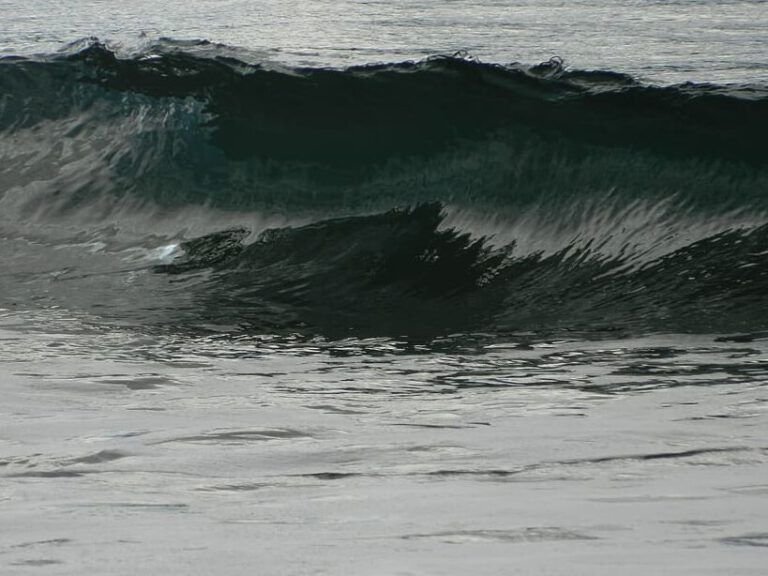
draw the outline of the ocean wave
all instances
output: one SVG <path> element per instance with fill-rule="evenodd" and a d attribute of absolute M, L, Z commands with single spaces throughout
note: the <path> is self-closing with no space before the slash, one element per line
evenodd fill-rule
<path fill-rule="evenodd" d="M 605 256 L 588 246 L 570 246 L 551 254 L 518 254 L 514 243 L 495 249 L 487 239 L 440 226 L 445 216 L 439 204 L 426 204 L 405 210 L 328 220 L 304 226 L 267 230 L 250 242 L 243 242 L 249 235 L 243 228 L 221 231 L 183 243 L 177 260 L 153 267 L 153 273 L 174 276 L 209 272 L 198 288 L 197 319 L 260 332 L 282 331 L 316 333 L 338 337 L 354 336 L 438 334 L 445 332 L 540 333 L 638 333 L 660 331 L 701 332 L 737 332 L 768 327 L 764 302 L 768 287 L 768 271 L 764 265 L 768 251 L 768 226 L 724 232 L 690 244 L 637 267 L 627 267 L 625 255 Z"/>
<path fill-rule="evenodd" d="M 4 165 L 0 190 L 17 189 L 39 203 L 85 202 L 104 193 L 167 204 L 204 203 L 221 207 L 302 210 L 383 207 L 385 203 L 439 200 L 500 205 L 618 191 L 630 198 L 682 194 L 701 204 L 734 204 L 765 199 L 767 163 L 762 144 L 768 121 L 768 90 L 757 87 L 722 87 L 705 85 L 645 86 L 620 73 L 569 71 L 557 60 L 531 67 L 490 65 L 459 57 L 436 57 L 421 61 L 344 69 L 275 69 L 207 51 L 204 56 L 176 44 L 124 59 L 95 42 L 77 52 L 38 60 L 7 58 L 0 60 L 0 132 Z"/>
<path fill-rule="evenodd" d="M 462 55 L 340 69 L 281 68 L 238 56 L 236 49 L 205 43 L 165 42 L 136 54 L 121 55 L 94 41 L 45 58 L 0 58 L 0 231 L 4 237 L 51 238 L 97 241 L 118 258 L 127 249 L 172 254 L 162 246 L 181 243 L 181 254 L 175 261 L 149 263 L 140 273 L 151 275 L 155 298 L 193 284 L 189 316 L 199 323 L 221 322 L 258 331 L 287 330 L 335 334 L 433 334 L 449 331 L 746 331 L 768 328 L 765 314 L 768 194 L 768 161 L 761 144 L 768 127 L 768 88 L 757 86 L 649 86 L 616 72 L 568 70 L 558 58 L 535 66 L 486 64 Z M 189 212 L 210 216 L 209 226 L 190 227 Z M 262 224 L 281 216 L 283 225 L 266 227 L 251 222 L 255 213 Z M 130 301 L 139 315 L 143 296 Z"/>

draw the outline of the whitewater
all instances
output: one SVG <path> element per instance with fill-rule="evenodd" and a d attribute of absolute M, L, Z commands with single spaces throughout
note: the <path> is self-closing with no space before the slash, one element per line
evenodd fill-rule
<path fill-rule="evenodd" d="M 0 0 L 0 376 L 0 574 L 481 574 L 763 574 L 768 540 L 768 260 L 768 6 L 756 1 L 584 2 L 201 2 L 180 4 Z"/>

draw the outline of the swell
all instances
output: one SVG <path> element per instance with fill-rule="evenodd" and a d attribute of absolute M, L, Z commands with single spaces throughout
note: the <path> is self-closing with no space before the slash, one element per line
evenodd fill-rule
<path fill-rule="evenodd" d="M 211 52 L 204 56 L 168 46 L 123 59 L 97 42 L 76 53 L 37 60 L 0 59 L 0 150 L 5 168 L 0 178 L 0 193 L 14 192 L 14 204 L 31 209 L 80 207 L 104 198 L 169 205 L 204 204 L 227 209 L 243 209 L 340 212 L 433 200 L 496 208 L 594 197 L 609 193 L 633 199 L 679 196 L 713 213 L 738 206 L 764 207 L 768 167 L 762 139 L 768 128 L 768 90 L 758 87 L 722 87 L 705 85 L 647 86 L 618 73 L 569 71 L 557 60 L 533 67 L 489 65 L 459 57 L 438 57 L 422 61 L 345 69 L 275 69 Z"/>
<path fill-rule="evenodd" d="M 766 255 L 768 251 L 768 165 L 762 140 L 768 131 L 768 88 L 756 86 L 647 86 L 619 73 L 569 71 L 557 59 L 537 66 L 484 64 L 461 56 L 344 69 L 282 69 L 240 61 L 213 46 L 201 54 L 173 44 L 124 58 L 96 42 L 77 52 L 36 59 L 0 59 L 0 236 L 50 243 L 51 252 L 18 250 L 2 282 L 3 298 L 80 308 L 108 317 L 177 325 L 222 326 L 262 333 L 434 336 L 454 332 L 588 334 L 670 331 L 729 333 L 768 330 Z M 66 251 L 64 246 L 88 246 L 89 255 L 73 254 L 71 265 L 55 270 Z"/>
<path fill-rule="evenodd" d="M 172 277 L 203 278 L 195 305 L 198 321 L 211 325 L 218 324 L 261 333 L 287 332 L 324 335 L 334 337 L 383 335 L 432 337 L 447 333 L 485 332 L 498 335 L 516 333 L 592 335 L 608 334 L 612 336 L 664 331 L 701 333 L 748 332 L 768 328 L 765 296 L 768 292 L 768 224 L 748 230 L 733 230 L 710 236 L 638 266 L 628 267 L 626 255 L 603 256 L 589 246 L 570 246 L 553 253 L 520 254 L 513 243 L 500 248 L 456 229 L 440 227 L 444 217 L 439 204 L 423 204 L 412 209 L 328 220 L 304 226 L 266 230 L 250 243 L 246 231 L 234 228 L 182 243 L 180 255 L 172 262 L 155 266 L 152 273 Z"/>

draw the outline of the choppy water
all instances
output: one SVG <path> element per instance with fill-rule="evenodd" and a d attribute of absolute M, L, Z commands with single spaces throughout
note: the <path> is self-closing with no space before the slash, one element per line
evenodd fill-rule
<path fill-rule="evenodd" d="M 0 238 L 0 568 L 2 573 L 431 574 L 763 574 L 766 548 L 768 320 L 768 162 L 763 148 L 768 126 L 768 9 L 763 2 L 621 2 L 364 2 L 151 4 L 0 2 Z"/>

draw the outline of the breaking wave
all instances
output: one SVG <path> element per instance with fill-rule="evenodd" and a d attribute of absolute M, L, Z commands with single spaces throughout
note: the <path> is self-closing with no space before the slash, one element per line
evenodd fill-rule
<path fill-rule="evenodd" d="M 433 336 L 454 332 L 521 333 L 757 332 L 768 329 L 768 159 L 763 146 L 768 127 L 768 88 L 759 86 L 648 86 L 617 72 L 568 70 L 559 59 L 534 66 L 485 64 L 460 55 L 344 69 L 289 69 L 237 59 L 232 48 L 168 42 L 140 54 L 120 56 L 98 42 L 50 57 L 0 59 L 0 234 L 9 271 L 2 283 L 0 306 L 64 306 L 115 319 L 274 333 L 295 332 L 336 337 L 367 335 Z"/>

